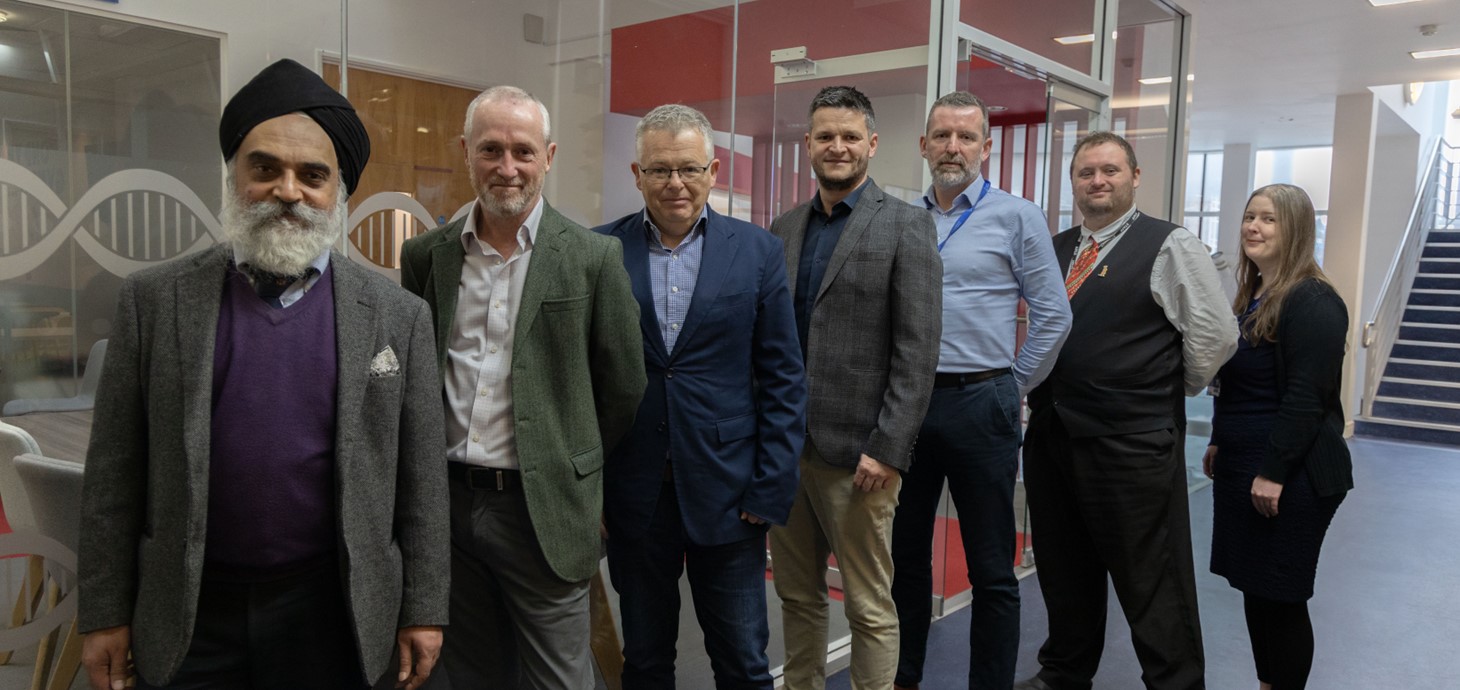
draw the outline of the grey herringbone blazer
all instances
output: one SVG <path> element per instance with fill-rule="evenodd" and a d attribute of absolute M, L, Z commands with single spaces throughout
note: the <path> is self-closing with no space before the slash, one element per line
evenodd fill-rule
<path fill-rule="evenodd" d="M 936 229 L 930 214 L 886 194 L 869 179 L 841 235 L 816 296 L 810 319 L 805 362 L 810 386 L 808 436 L 829 464 L 854 468 L 862 453 L 904 471 L 910 466 L 912 446 L 927 409 L 938 362 L 942 312 L 942 265 L 936 249 Z M 770 231 L 784 241 L 789 283 L 795 286 L 812 199 L 774 220 Z"/>
<path fill-rule="evenodd" d="M 83 632 L 128 624 L 137 671 L 151 685 L 167 685 L 189 649 L 196 616 L 207 529 L 214 343 L 230 249 L 222 245 L 130 276 L 123 285 L 98 393 L 85 473 L 79 563 L 78 629 Z M 425 303 L 368 269 L 334 253 L 328 275 L 333 281 L 338 366 L 335 446 L 341 587 L 345 590 L 365 677 L 373 681 L 385 672 L 399 627 L 446 624 L 449 584 L 449 536 L 442 403 L 430 311 Z M 399 362 L 398 376 L 370 376 L 372 358 L 389 346 Z"/>

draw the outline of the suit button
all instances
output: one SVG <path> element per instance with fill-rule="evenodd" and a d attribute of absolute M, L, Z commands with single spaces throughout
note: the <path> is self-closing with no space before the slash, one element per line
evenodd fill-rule
<path fill-rule="evenodd" d="M 671 368 L 666 371 L 665 378 L 668 379 L 672 379 L 674 376 L 674 369 Z"/>
<path fill-rule="evenodd" d="M 667 424 L 663 422 L 658 424 L 657 429 L 659 432 L 663 433 L 667 431 Z"/>

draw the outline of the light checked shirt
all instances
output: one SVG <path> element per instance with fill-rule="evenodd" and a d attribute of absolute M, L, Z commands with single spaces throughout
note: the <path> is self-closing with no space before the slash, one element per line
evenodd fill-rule
<path fill-rule="evenodd" d="M 702 209 L 700 216 L 684 239 L 673 250 L 664 246 L 661 232 L 653 222 L 646 210 L 642 217 L 649 249 L 648 255 L 649 273 L 657 321 L 666 352 L 672 353 L 693 297 L 703 253 L 705 226 L 707 222 L 707 211 Z"/>
<path fill-rule="evenodd" d="M 517 245 L 510 256 L 503 257 L 494 247 L 477 239 L 477 229 L 481 222 L 479 205 L 474 205 L 460 235 L 465 255 L 445 370 L 447 457 L 450 461 L 495 468 L 518 469 L 516 449 L 513 416 L 511 362 L 515 325 L 537 231 L 543 214 L 543 203 L 540 198 L 516 234 Z"/>

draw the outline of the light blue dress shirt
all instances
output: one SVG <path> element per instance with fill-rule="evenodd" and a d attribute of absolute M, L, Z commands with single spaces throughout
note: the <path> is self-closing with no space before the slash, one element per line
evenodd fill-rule
<path fill-rule="evenodd" d="M 943 325 L 938 372 L 974 372 L 1009 367 L 1024 394 L 1044 380 L 1052 368 L 1073 320 L 1044 214 L 1035 204 L 992 187 L 951 239 L 950 233 L 960 217 L 973 206 L 985 182 L 980 174 L 956 199 L 949 212 L 939 209 L 931 187 L 922 202 L 934 214 L 943 265 Z M 1020 297 L 1028 303 L 1028 336 L 1016 357 L 1017 308 Z"/>
<path fill-rule="evenodd" d="M 662 234 L 645 210 L 643 222 L 648 242 L 648 267 L 657 320 L 666 352 L 671 353 L 685 320 L 695 289 L 704 246 L 704 232 L 707 221 L 707 213 L 704 209 L 688 235 L 672 250 L 662 244 Z"/>

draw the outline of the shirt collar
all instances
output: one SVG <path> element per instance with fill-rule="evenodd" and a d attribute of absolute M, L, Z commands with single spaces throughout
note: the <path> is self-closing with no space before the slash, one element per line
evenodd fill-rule
<path fill-rule="evenodd" d="M 646 208 L 641 214 L 642 222 L 646 232 L 646 239 L 663 248 L 662 232 L 650 217 Z M 680 246 L 693 240 L 703 233 L 708 221 L 708 214 L 709 206 L 707 202 L 699 216 Z"/>
<path fill-rule="evenodd" d="M 1098 231 L 1091 231 L 1082 223 L 1080 230 L 1082 242 L 1093 235 L 1096 242 L 1102 246 L 1125 229 L 1127 221 L 1138 211 L 1134 205 L 1127 212 Z"/>
<path fill-rule="evenodd" d="M 309 267 L 315 269 L 314 275 L 322 275 L 330 262 L 332 248 L 328 247 L 322 251 L 320 255 L 310 262 Z M 233 260 L 236 267 L 241 267 L 249 263 L 251 259 L 240 254 L 235 246 L 233 249 Z"/>
<path fill-rule="evenodd" d="M 981 190 L 983 178 L 980 171 L 973 179 L 955 198 L 953 204 L 949 207 L 949 212 L 961 209 L 972 208 L 977 196 L 970 193 L 974 190 Z M 931 184 L 922 199 L 927 209 L 943 212 L 936 202 L 935 187 Z"/>
<path fill-rule="evenodd" d="M 535 206 L 524 220 L 517 235 L 519 247 L 525 250 L 531 249 L 535 244 L 536 235 L 544 212 L 545 201 L 540 195 Z M 481 219 L 481 205 L 479 201 L 472 205 L 467 220 L 463 225 L 460 240 L 465 250 L 471 251 L 478 241 L 477 232 Z"/>
<path fill-rule="evenodd" d="M 845 207 L 848 212 L 854 209 L 860 197 L 871 181 L 870 175 L 854 190 L 846 197 L 835 205 L 832 210 L 834 214 L 839 209 Z M 812 201 L 812 209 L 823 216 L 828 215 L 823 210 L 823 206 L 820 196 L 820 190 L 818 189 Z"/>

